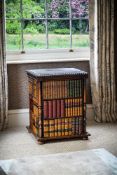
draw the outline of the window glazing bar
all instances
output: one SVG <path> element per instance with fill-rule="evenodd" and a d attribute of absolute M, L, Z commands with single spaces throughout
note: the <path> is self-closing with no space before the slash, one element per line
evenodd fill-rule
<path fill-rule="evenodd" d="M 23 20 L 31 20 L 29 21 L 38 20 L 70 20 L 70 18 L 24 18 L 22 17 Z M 78 18 L 77 16 L 76 18 L 72 18 L 72 20 L 79 20 L 77 19 L 81 20 L 85 20 L 89 18 L 81 17 Z M 6 18 L 6 20 L 21 20 L 21 18 Z"/>
<path fill-rule="evenodd" d="M 70 51 L 72 48 L 72 13 L 71 4 L 71 0 L 69 0 L 69 9 L 70 21 Z"/>
<path fill-rule="evenodd" d="M 48 23 L 47 14 L 48 16 L 47 11 L 47 0 L 45 0 L 45 18 L 46 16 L 45 20 L 46 30 L 46 49 L 48 49 Z"/>
<path fill-rule="evenodd" d="M 21 20 L 20 18 L 21 24 L 21 53 L 25 53 L 24 48 L 24 41 L 23 28 L 23 2 L 22 1 L 24 0 L 20 0 L 20 12 Z"/>

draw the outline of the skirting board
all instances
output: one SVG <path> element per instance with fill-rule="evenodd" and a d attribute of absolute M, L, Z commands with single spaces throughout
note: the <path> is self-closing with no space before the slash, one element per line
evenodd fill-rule
<path fill-rule="evenodd" d="M 29 124 L 29 109 L 16 109 L 14 110 L 9 110 L 8 114 L 9 118 L 9 127 L 24 126 L 30 125 Z M 92 104 L 88 104 L 87 106 L 87 110 L 86 114 L 87 118 L 87 121 L 92 121 L 94 119 L 94 115 L 93 108 Z"/>

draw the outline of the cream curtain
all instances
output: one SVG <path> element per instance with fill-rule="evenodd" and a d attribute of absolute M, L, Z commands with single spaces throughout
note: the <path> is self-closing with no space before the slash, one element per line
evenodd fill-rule
<path fill-rule="evenodd" d="M 114 0 L 90 0 L 89 3 L 89 8 L 90 30 L 90 46 L 91 50 L 90 53 L 91 53 L 90 57 L 91 57 L 90 61 L 91 81 L 92 98 L 95 115 L 95 120 L 98 122 L 113 122 L 117 121 L 117 112 L 116 91 L 115 83 L 114 60 Z"/>
<path fill-rule="evenodd" d="M 0 131 L 5 129 L 7 127 L 8 123 L 8 117 L 7 113 L 8 109 L 8 102 L 7 85 L 7 68 L 6 64 L 5 49 L 5 23 L 4 6 L 4 0 L 3 0 L 1 1 L 0 2 Z"/>

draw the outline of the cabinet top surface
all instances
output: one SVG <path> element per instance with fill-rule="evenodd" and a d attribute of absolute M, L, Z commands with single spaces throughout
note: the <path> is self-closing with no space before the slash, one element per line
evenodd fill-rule
<path fill-rule="evenodd" d="M 55 68 L 51 69 L 38 69 L 28 70 L 26 71 L 28 75 L 30 75 L 38 78 L 43 77 L 41 78 L 45 77 L 49 77 L 64 76 L 72 76 L 79 75 L 86 76 L 88 75 L 87 72 L 83 71 L 79 69 L 73 68 Z"/>

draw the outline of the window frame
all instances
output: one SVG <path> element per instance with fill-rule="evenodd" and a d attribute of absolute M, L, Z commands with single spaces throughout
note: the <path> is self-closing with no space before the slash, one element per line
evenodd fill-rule
<path fill-rule="evenodd" d="M 31 49 L 32 51 L 33 53 L 33 51 L 38 52 L 36 51 L 40 52 L 41 50 L 45 50 L 43 51 L 48 52 L 49 49 L 51 51 L 52 49 L 49 48 L 48 46 L 49 46 L 48 29 L 48 20 L 69 20 L 70 26 L 69 25 L 70 33 L 70 47 L 68 48 L 64 48 L 67 49 L 68 49 L 69 52 L 71 52 L 75 50 L 77 50 L 72 48 L 72 21 L 75 20 L 80 20 L 85 19 L 85 20 L 89 18 L 82 18 L 84 17 L 80 18 L 82 17 L 78 18 L 79 17 L 75 18 L 77 17 L 73 18 L 72 15 L 72 10 L 71 3 L 69 3 L 69 17 L 67 18 L 48 18 L 48 16 L 47 11 L 48 13 L 47 6 L 47 0 L 45 0 L 45 18 L 24 18 L 23 15 L 23 0 L 20 0 L 20 17 L 19 19 L 13 18 L 6 18 L 6 20 L 18 20 L 20 22 L 21 28 L 21 53 L 29 52 L 28 51 L 28 49 L 25 49 L 24 46 L 24 33 L 23 24 L 24 20 L 34 21 L 41 20 L 45 20 L 46 34 L 45 32 L 46 36 L 46 49 Z M 53 49 L 54 51 L 59 53 L 60 51 L 61 50 L 64 54 L 64 50 L 63 48 L 55 48 L 57 49 Z M 16 53 L 20 52 L 18 50 L 16 51 L 11 51 L 7 50 L 7 53 L 11 52 L 12 53 Z M 85 51 L 85 47 L 82 47 L 84 48 L 84 52 Z M 86 47 L 86 48 L 90 48 L 88 47 Z M 77 49 L 78 51 L 79 49 L 79 48 Z"/>

